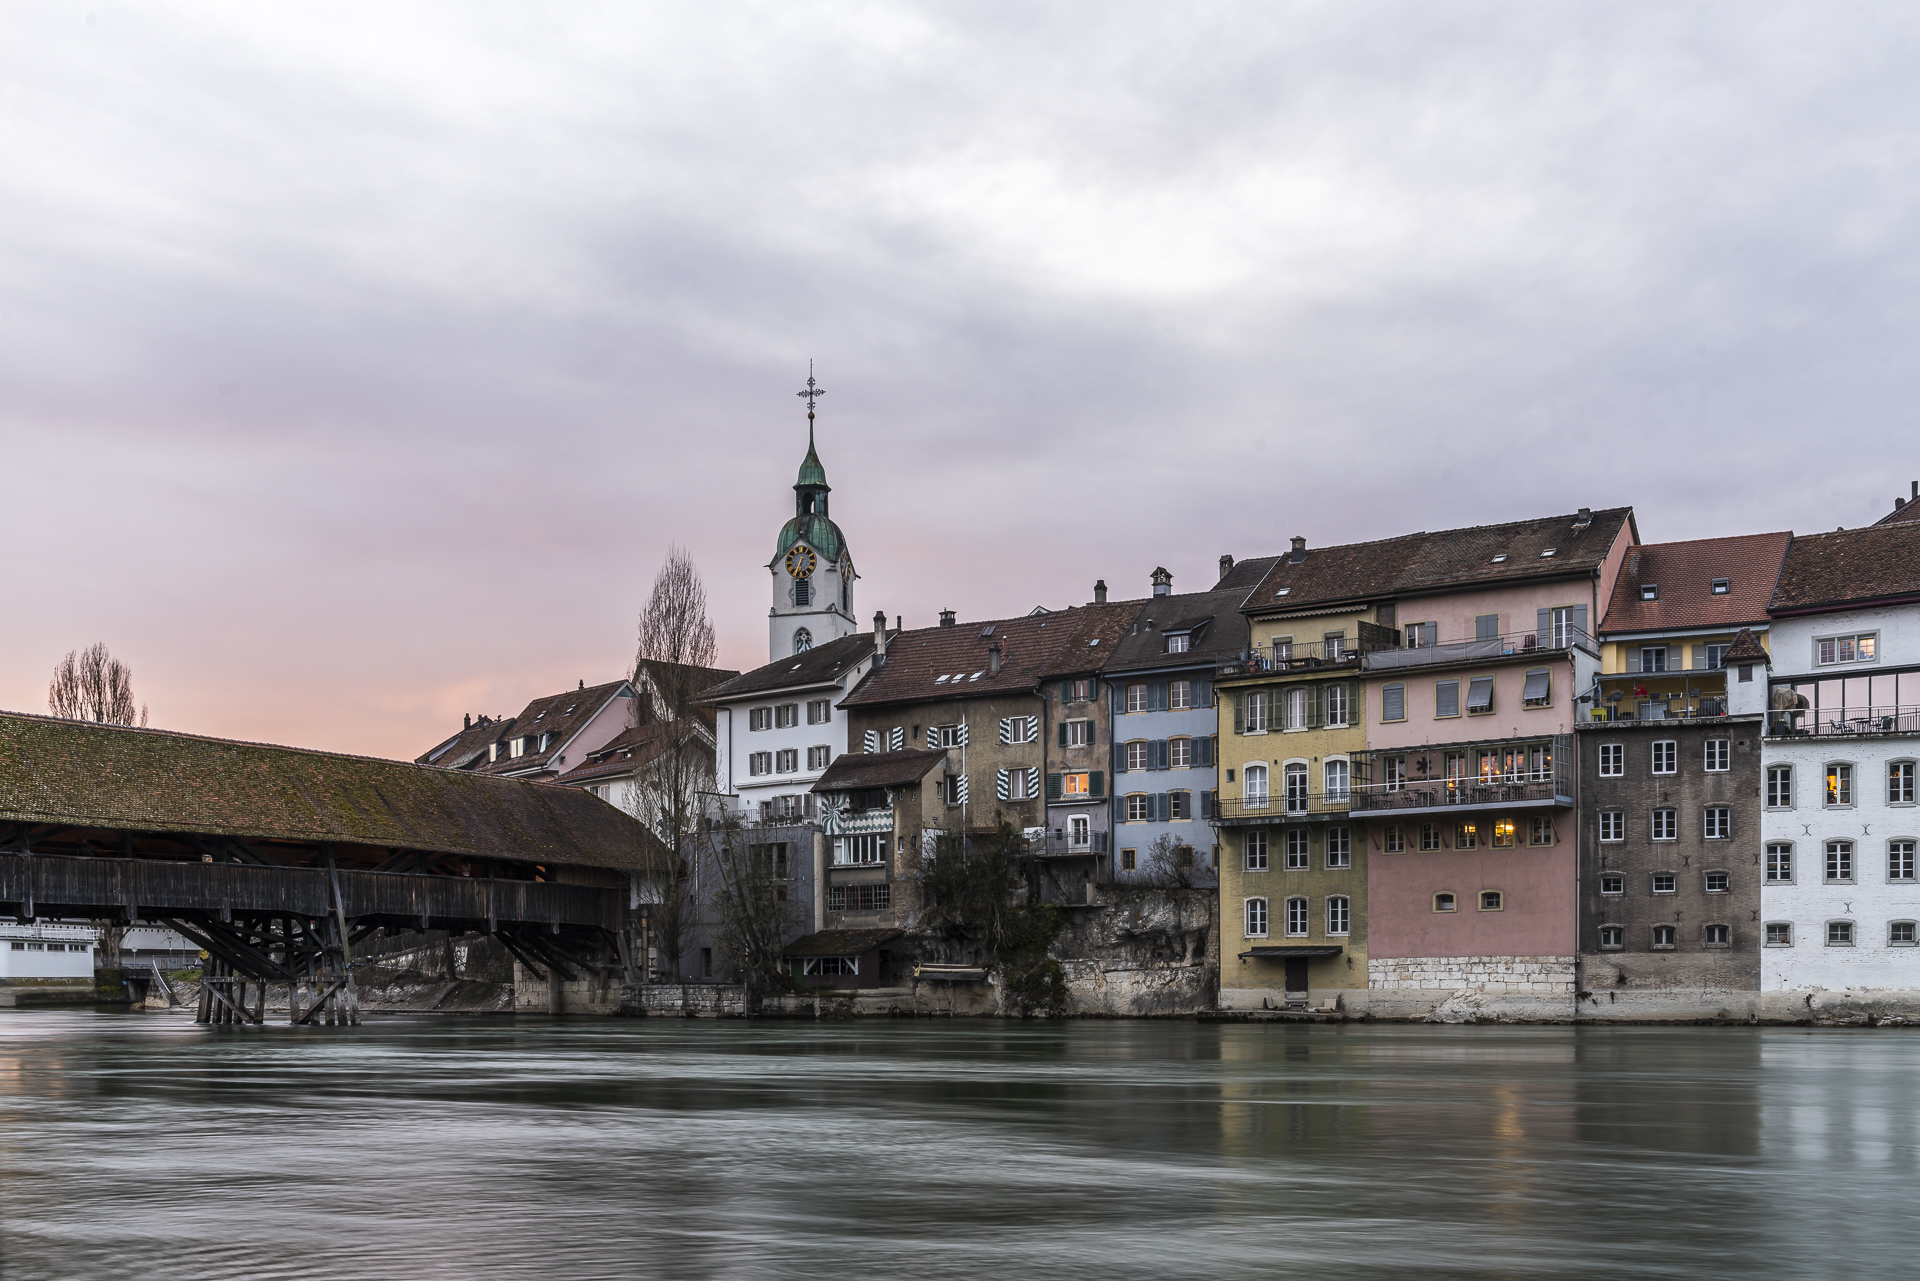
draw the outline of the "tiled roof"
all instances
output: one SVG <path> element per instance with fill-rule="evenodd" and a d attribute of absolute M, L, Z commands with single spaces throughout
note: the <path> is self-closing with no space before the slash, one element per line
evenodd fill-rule
<path fill-rule="evenodd" d="M 1212 592 L 1237 591 L 1243 596 L 1258 585 L 1279 558 L 1275 556 L 1251 558 L 1238 562 L 1211 588 Z"/>
<path fill-rule="evenodd" d="M 381 759 L 0 712 L 0 820 L 156 832 L 180 832 L 250 839 L 355 844 L 491 858 L 640 870 L 659 846 L 645 828 L 617 809 L 579 790 Z"/>
<path fill-rule="evenodd" d="M 1250 614 L 1459 588 L 1588 574 L 1603 562 L 1623 526 L 1633 522 L 1631 507 L 1594 511 L 1583 527 L 1577 514 L 1442 531 L 1415 533 L 1375 542 L 1306 549 L 1300 563 L 1281 555 L 1241 608 Z"/>
<path fill-rule="evenodd" d="M 416 763 L 448 769 L 470 769 L 481 773 L 522 774 L 547 768 L 549 759 L 615 695 L 629 687 L 625 679 L 535 699 L 517 716 L 475 725 L 416 759 Z M 489 763 L 485 758 L 488 744 L 530 734 L 536 744 L 543 733 L 552 735 L 547 749 Z"/>
<path fill-rule="evenodd" d="M 1044 614 L 903 631 L 890 640 L 884 665 L 870 672 L 841 705 L 847 707 L 970 697 L 1032 690 L 1045 673 L 1097 670 L 1140 606 L 1138 601 L 1072 607 Z M 997 643 L 1002 653 L 1000 672 L 990 672 L 990 647 Z M 1089 654 L 1095 661 L 1081 662 Z"/>
<path fill-rule="evenodd" d="M 1910 521 L 1828 533 L 1793 536 L 1770 605 L 1774 613 L 1804 612 L 1920 595 L 1920 522 Z"/>
<path fill-rule="evenodd" d="M 838 679 L 872 653 L 872 633 L 856 633 L 815 647 L 802 654 L 780 659 L 737 676 L 706 691 L 702 701 L 717 702 L 778 690 L 824 684 Z"/>
<path fill-rule="evenodd" d="M 638 726 L 629 726 L 604 746 L 590 754 L 582 764 L 560 775 L 551 781 L 567 785 L 578 785 L 603 778 L 624 776 L 664 754 L 675 741 L 670 724 L 661 721 Z"/>
<path fill-rule="evenodd" d="M 1723 664 L 1730 666 L 1742 663 L 1770 663 L 1769 655 L 1753 635 L 1750 629 L 1742 627 L 1723 657 Z"/>
<path fill-rule="evenodd" d="M 917 783 L 932 769 L 945 760 L 946 751 L 938 749 L 906 749 L 881 753 L 844 753 L 835 759 L 811 788 L 813 792 L 845 791 L 888 786 L 903 786 Z"/>
<path fill-rule="evenodd" d="M 1629 551 L 1600 625 L 1601 634 L 1763 624 L 1791 533 L 1778 532 L 1657 544 L 1643 544 Z M 1729 592 L 1717 596 L 1711 589 L 1716 579 L 1728 579 Z M 1642 600 L 1642 586 L 1657 587 L 1656 600 Z"/>
<path fill-rule="evenodd" d="M 781 953 L 785 957 L 856 956 L 881 944 L 902 936 L 904 932 L 899 929 L 868 928 L 827 930 L 804 936 L 787 945 Z"/>
<path fill-rule="evenodd" d="M 1245 589 L 1151 598 L 1142 605 L 1132 628 L 1116 642 L 1106 670 L 1133 670 L 1240 653 L 1248 644 L 1249 626 L 1239 609 L 1246 595 Z M 1191 650 L 1185 654 L 1165 653 L 1165 634 L 1186 630 L 1191 636 Z M 1196 634 L 1191 629 L 1205 623 Z"/>

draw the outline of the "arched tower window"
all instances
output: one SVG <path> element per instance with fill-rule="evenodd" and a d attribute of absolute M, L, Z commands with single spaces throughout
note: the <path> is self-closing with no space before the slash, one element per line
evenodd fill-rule
<path fill-rule="evenodd" d="M 804 653 L 812 648 L 812 637 L 809 629 L 801 628 L 795 632 L 793 643 L 795 655 Z"/>

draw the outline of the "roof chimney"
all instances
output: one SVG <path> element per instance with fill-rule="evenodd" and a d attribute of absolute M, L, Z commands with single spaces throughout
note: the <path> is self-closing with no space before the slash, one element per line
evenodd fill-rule
<path fill-rule="evenodd" d="M 472 729 L 472 715 L 469 713 L 464 715 L 463 720 L 463 729 Z"/>
<path fill-rule="evenodd" d="M 955 626 L 956 618 L 955 611 L 949 609 L 940 611 L 938 624 L 942 627 L 951 627 Z"/>
<path fill-rule="evenodd" d="M 1900 511 L 1908 500 L 1904 497 L 1896 495 L 1894 502 L 1894 511 Z"/>
<path fill-rule="evenodd" d="M 1302 536 L 1294 536 L 1291 540 L 1291 551 L 1288 558 L 1290 563 L 1300 563 L 1304 561 L 1306 549 L 1306 539 Z"/>
<path fill-rule="evenodd" d="M 1094 585 L 1094 604 L 1107 604 L 1107 586 L 1103 579 L 1098 579 Z"/>
<path fill-rule="evenodd" d="M 1219 577 L 1217 581 L 1223 581 L 1231 571 L 1235 565 L 1234 557 L 1230 554 L 1222 554 L 1219 558 Z"/>
<path fill-rule="evenodd" d="M 579 678 L 577 689 L 583 692 L 584 688 L 584 678 Z"/>
<path fill-rule="evenodd" d="M 1001 669 L 1002 661 L 1002 651 L 1000 641 L 996 639 L 990 643 L 988 653 L 988 669 L 989 675 L 998 675 Z"/>
<path fill-rule="evenodd" d="M 876 611 L 874 618 L 874 634 L 873 641 L 875 665 L 883 665 L 885 660 L 887 645 L 887 632 L 884 611 Z"/>
<path fill-rule="evenodd" d="M 1153 594 L 1156 597 L 1171 595 L 1172 574 L 1163 567 L 1156 567 L 1152 574 Z"/>
<path fill-rule="evenodd" d="M 1591 508 L 1583 506 L 1578 511 L 1574 523 L 1574 528 L 1579 529 L 1589 526 L 1592 520 Z"/>

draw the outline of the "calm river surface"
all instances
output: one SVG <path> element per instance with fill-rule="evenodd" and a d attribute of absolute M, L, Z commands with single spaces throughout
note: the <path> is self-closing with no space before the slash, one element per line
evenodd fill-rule
<path fill-rule="evenodd" d="M 363 1029 L 205 1029 L 177 1015 L 0 1011 L 0 1275 L 11 1281 L 51 1278 L 332 1278 L 1101 1278 L 1336 1276 L 1520 1277 L 1895 1276 L 1920 1263 L 1920 1031 L 1247 1025 L 372 1019 Z"/>

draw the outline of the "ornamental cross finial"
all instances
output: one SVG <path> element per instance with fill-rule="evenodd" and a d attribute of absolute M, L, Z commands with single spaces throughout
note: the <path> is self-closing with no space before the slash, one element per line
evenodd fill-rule
<path fill-rule="evenodd" d="M 796 394 L 800 397 L 808 401 L 808 417 L 811 423 L 815 416 L 815 399 L 826 394 L 825 389 L 817 387 L 813 373 L 813 363 L 809 361 L 809 374 L 806 389 Z"/>

